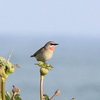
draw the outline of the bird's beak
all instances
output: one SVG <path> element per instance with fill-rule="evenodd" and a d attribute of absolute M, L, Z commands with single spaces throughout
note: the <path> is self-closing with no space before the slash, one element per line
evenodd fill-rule
<path fill-rule="evenodd" d="M 53 44 L 56 45 L 60 45 L 57 43 Z"/>

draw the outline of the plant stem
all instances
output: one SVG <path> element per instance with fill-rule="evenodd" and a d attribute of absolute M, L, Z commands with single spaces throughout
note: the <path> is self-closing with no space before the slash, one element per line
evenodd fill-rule
<path fill-rule="evenodd" d="M 55 93 L 54 95 L 48 100 L 52 100 L 55 96 Z"/>
<path fill-rule="evenodd" d="M 2 77 L 0 75 L 0 100 L 2 100 L 2 92 L 1 87 L 2 81 Z"/>
<path fill-rule="evenodd" d="M 10 61 L 11 56 L 13 52 L 13 50 L 12 50 L 8 58 L 8 61 Z"/>
<path fill-rule="evenodd" d="M 41 75 L 41 72 L 40 75 L 40 100 L 43 100 L 43 82 L 44 76 Z"/>
<path fill-rule="evenodd" d="M 15 94 L 14 92 L 11 98 L 11 100 L 13 100 L 15 95 Z"/>
<path fill-rule="evenodd" d="M 1 90 L 2 100 L 6 100 L 5 97 L 5 80 L 2 79 L 1 84 Z"/>

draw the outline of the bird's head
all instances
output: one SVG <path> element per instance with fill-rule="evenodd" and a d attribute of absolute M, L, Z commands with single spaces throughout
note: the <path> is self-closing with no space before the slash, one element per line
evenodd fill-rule
<path fill-rule="evenodd" d="M 46 43 L 44 47 L 47 49 L 54 50 L 55 46 L 59 44 L 52 41 L 50 41 Z"/>

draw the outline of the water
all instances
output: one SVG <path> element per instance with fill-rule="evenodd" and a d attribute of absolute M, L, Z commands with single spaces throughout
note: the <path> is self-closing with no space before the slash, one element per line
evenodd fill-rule
<path fill-rule="evenodd" d="M 39 67 L 33 64 L 37 62 L 34 58 L 30 58 L 31 53 L 32 54 L 42 46 L 49 40 L 54 40 L 54 41 L 59 43 L 55 50 L 54 55 L 52 59 L 47 62 L 55 67 L 46 75 L 44 82 L 44 93 L 49 94 L 50 98 L 57 89 L 61 90 L 61 94 L 54 98 L 54 100 L 69 100 L 74 97 L 75 99 L 76 100 L 93 100 L 100 99 L 100 77 L 99 79 L 100 73 L 100 39 L 96 38 L 82 37 L 64 37 L 58 36 L 54 37 L 46 36 L 42 37 L 38 36 L 38 37 L 33 35 L 27 36 L 29 35 L 21 36 L 7 36 L 1 35 L 0 38 L 0 43 L 1 49 L 0 56 L 7 58 L 13 48 L 14 52 L 11 58 L 11 62 L 14 64 L 20 64 L 18 65 L 22 68 L 15 68 L 15 72 L 9 76 L 8 80 L 7 78 L 6 89 L 7 91 L 11 91 L 13 85 L 20 88 L 21 90 L 20 95 L 21 93 L 21 98 L 24 100 L 39 100 Z"/>

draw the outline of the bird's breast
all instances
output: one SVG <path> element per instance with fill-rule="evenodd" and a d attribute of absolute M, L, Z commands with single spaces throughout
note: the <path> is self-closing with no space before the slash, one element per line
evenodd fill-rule
<path fill-rule="evenodd" d="M 49 60 L 51 57 L 52 59 L 53 51 L 49 50 L 49 51 L 43 53 L 43 56 L 45 60 Z"/>

